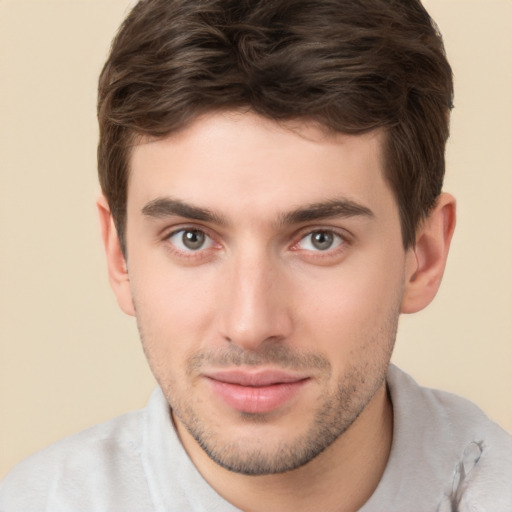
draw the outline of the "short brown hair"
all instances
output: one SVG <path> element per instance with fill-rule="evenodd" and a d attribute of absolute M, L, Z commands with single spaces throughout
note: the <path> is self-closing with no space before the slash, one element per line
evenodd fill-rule
<path fill-rule="evenodd" d="M 332 131 L 356 134 L 382 127 L 387 132 L 385 152 L 386 176 L 395 194 L 400 213 L 404 248 L 414 245 L 417 226 L 428 215 L 441 191 L 445 168 L 444 157 L 453 92 L 452 75 L 438 29 L 418 0 L 141 0 L 126 18 L 113 42 L 110 54 L 99 79 L 98 115 L 100 128 L 98 159 L 100 184 L 110 206 L 123 248 L 130 150 L 139 136 L 163 137 L 181 128 L 205 112 L 243 107 L 274 120 L 303 119 L 319 122 Z"/>

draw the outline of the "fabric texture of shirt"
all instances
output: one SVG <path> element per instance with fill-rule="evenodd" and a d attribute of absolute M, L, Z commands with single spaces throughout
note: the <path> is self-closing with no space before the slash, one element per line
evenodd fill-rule
<path fill-rule="evenodd" d="M 62 440 L 18 464 L 0 485 L 0 512 L 240 512 L 216 493 L 200 475 L 183 448 L 175 432 L 167 401 L 158 387 L 152 395 L 146 408 L 119 417 Z M 389 459 L 379 485 L 360 512 L 512 512 L 512 437 L 485 416 L 481 410 L 469 401 L 448 393 L 419 387 L 414 380 L 396 367 L 390 366 L 387 381 L 393 406 L 394 422 L 393 440 Z"/>

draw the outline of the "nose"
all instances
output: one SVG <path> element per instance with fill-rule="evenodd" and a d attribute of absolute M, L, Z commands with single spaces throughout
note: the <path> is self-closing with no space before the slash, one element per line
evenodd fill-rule
<path fill-rule="evenodd" d="M 223 283 L 225 301 L 222 306 L 221 323 L 222 336 L 228 341 L 246 350 L 257 351 L 262 344 L 270 342 L 279 342 L 289 337 L 292 330 L 291 304 L 286 275 L 279 262 L 274 259 L 263 251 L 259 254 L 253 250 L 237 255 L 230 264 L 227 281 Z"/>

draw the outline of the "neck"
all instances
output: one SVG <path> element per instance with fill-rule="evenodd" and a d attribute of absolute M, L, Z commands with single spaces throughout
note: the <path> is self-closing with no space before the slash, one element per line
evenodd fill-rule
<path fill-rule="evenodd" d="M 185 429 L 177 425 L 181 441 L 196 467 L 213 489 L 233 505 L 246 512 L 304 512 L 314 510 L 321 510 L 325 512 L 352 512 L 359 509 L 369 498 L 377 487 L 385 468 L 391 447 L 393 423 L 392 407 L 384 384 L 377 392 L 365 409 L 347 431 L 317 457 L 300 468 L 283 473 L 260 476 L 249 476 L 231 472 L 219 466 L 209 458 Z"/>

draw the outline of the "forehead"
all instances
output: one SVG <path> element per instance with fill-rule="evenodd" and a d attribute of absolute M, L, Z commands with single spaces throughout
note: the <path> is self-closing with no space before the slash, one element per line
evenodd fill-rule
<path fill-rule="evenodd" d="M 383 144 L 384 133 L 378 130 L 361 135 L 349 135 L 329 132 L 316 124 L 300 121 L 279 123 L 251 113 L 225 112 L 206 115 L 196 120 L 184 129 L 165 138 L 156 140 L 143 140 L 132 150 L 128 191 L 128 211 L 135 205 L 139 207 L 156 198 L 168 195 L 209 208 L 221 209 L 229 215 L 245 214 L 249 208 L 255 212 L 268 213 L 282 211 L 305 204 L 342 197 L 362 203 L 374 203 L 390 196 L 390 190 L 384 177 Z"/>

